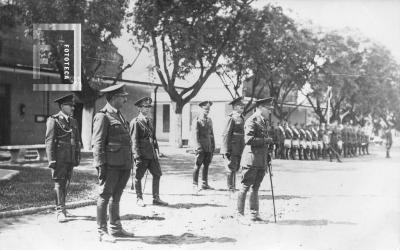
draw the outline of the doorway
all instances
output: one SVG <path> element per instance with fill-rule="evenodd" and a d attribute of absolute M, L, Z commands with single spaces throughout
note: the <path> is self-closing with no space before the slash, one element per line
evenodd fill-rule
<path fill-rule="evenodd" d="M 0 145 L 9 145 L 10 143 L 10 119 L 11 121 L 10 112 L 10 85 L 0 85 Z"/>

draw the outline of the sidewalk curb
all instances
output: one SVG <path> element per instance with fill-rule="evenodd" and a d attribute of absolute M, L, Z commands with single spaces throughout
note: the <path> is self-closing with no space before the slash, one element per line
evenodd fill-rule
<path fill-rule="evenodd" d="M 46 205 L 48 206 L 36 207 L 28 208 L 17 210 L 6 211 L 4 212 L 0 212 L 0 219 L 13 217 L 26 215 L 33 214 L 43 211 L 48 210 L 53 210 L 55 209 L 55 205 Z M 66 208 L 71 209 L 82 207 L 86 206 L 95 205 L 97 201 L 95 200 L 86 200 L 84 201 L 80 201 L 68 203 L 66 204 Z"/>

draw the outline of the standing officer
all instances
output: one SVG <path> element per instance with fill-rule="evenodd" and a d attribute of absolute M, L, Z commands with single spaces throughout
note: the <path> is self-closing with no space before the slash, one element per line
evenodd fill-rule
<path fill-rule="evenodd" d="M 314 157 L 315 160 L 317 160 L 319 159 L 318 152 L 318 139 L 317 124 L 311 124 L 310 126 L 310 130 L 312 137 L 312 150 Z"/>
<path fill-rule="evenodd" d="M 61 223 L 66 221 L 66 212 L 65 203 L 67 191 L 67 183 L 69 183 L 72 175 L 73 167 L 79 165 L 80 159 L 80 136 L 77 121 L 72 117 L 74 109 L 74 104 L 73 95 L 69 94 L 55 100 L 54 102 L 58 103 L 60 110 L 58 113 L 49 117 L 46 124 L 46 133 L 45 137 L 46 151 L 49 163 L 49 167 L 52 171 L 52 178 L 55 184 L 57 221 Z"/>
<path fill-rule="evenodd" d="M 120 110 L 127 101 L 127 93 L 124 88 L 124 84 L 118 84 L 107 87 L 99 92 L 105 93 L 107 103 L 95 116 L 93 122 L 92 146 L 94 165 L 98 171 L 99 185 L 100 183 L 99 195 L 97 203 L 97 221 L 99 237 L 99 241 L 111 242 L 115 242 L 115 237 L 133 237 L 134 234 L 126 231 L 122 228 L 119 205 L 121 196 L 128 180 L 129 180 L 132 163 L 131 138 L 129 132 L 129 125 L 123 116 Z M 107 205 L 109 209 L 109 213 L 110 229 L 107 228 Z M 110 197 L 112 202 L 109 204 Z"/>
<path fill-rule="evenodd" d="M 242 113 L 244 110 L 244 104 L 241 97 L 239 97 L 229 103 L 233 109 L 232 113 L 229 115 L 226 124 L 225 129 L 222 136 L 222 142 L 221 153 L 225 159 L 225 163 L 227 171 L 227 186 L 229 191 L 235 191 L 236 186 L 236 173 L 240 167 L 241 156 L 244 148 L 244 119 Z"/>
<path fill-rule="evenodd" d="M 330 159 L 330 162 L 332 162 L 332 158 L 335 156 L 338 162 L 342 162 L 341 161 L 339 157 L 339 149 L 338 144 L 339 140 L 341 140 L 340 136 L 339 131 L 336 124 L 331 124 L 333 125 L 330 125 L 331 130 L 330 139 L 330 151 L 329 155 Z"/>
<path fill-rule="evenodd" d="M 131 128 L 132 151 L 136 167 L 135 182 L 135 186 L 137 198 L 137 204 L 142 207 L 144 206 L 141 182 L 142 179 L 147 170 L 152 174 L 153 178 L 152 185 L 153 205 L 158 205 L 165 206 L 169 204 L 161 200 L 159 194 L 159 186 L 162 173 L 158 159 L 158 155 L 157 151 L 159 150 L 157 141 L 155 137 L 154 130 L 151 119 L 148 117 L 150 113 L 152 100 L 150 97 L 145 97 L 138 100 L 135 104 L 139 110 L 139 115 L 135 118 L 133 118 L 130 124 Z"/>
<path fill-rule="evenodd" d="M 245 123 L 245 147 L 241 161 L 242 173 L 241 187 L 238 196 L 237 211 L 239 220 L 243 219 L 245 205 L 246 195 L 251 186 L 252 189 L 250 195 L 250 204 L 251 220 L 254 221 L 260 220 L 259 213 L 259 207 L 258 190 L 266 172 L 267 167 L 271 160 L 268 149 L 269 145 L 273 142 L 272 138 L 268 136 L 268 129 L 269 123 L 267 119 L 269 116 L 270 111 L 273 107 L 273 98 L 267 98 L 256 101 L 256 112 L 248 118 Z"/>
<path fill-rule="evenodd" d="M 212 102 L 210 101 L 204 101 L 199 103 L 200 109 L 201 107 L 201 112 L 198 117 L 195 118 L 192 123 L 193 142 L 193 146 L 195 150 L 195 163 L 193 175 L 193 184 L 196 190 L 198 186 L 198 182 L 199 172 L 201 167 L 203 164 L 202 177 L 202 182 L 201 189 L 212 189 L 208 184 L 208 172 L 209 166 L 212 160 L 214 149 L 215 151 L 215 143 L 213 129 L 212 121 L 208 116 Z"/>
<path fill-rule="evenodd" d="M 300 142 L 300 133 L 297 128 L 298 124 L 296 122 L 295 125 L 291 127 L 291 129 L 293 133 L 292 143 L 290 153 L 292 159 L 295 160 L 296 158 L 296 153 L 299 153 L 299 159 L 301 159 L 300 152 L 300 145 L 299 140 Z"/>

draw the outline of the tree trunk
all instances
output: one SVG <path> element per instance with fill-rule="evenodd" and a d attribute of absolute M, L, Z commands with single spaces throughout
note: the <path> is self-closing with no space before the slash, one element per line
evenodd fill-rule
<path fill-rule="evenodd" d="M 95 103 L 94 101 L 92 102 L 84 103 L 82 113 L 82 132 L 81 136 L 84 150 L 90 150 L 91 148 L 92 125 L 93 122 L 94 110 Z"/>
<path fill-rule="evenodd" d="M 170 144 L 172 146 L 176 148 L 182 148 L 182 116 L 183 104 L 174 102 L 172 105 L 173 105 L 175 111 L 173 116 L 171 130 L 169 138 Z"/>

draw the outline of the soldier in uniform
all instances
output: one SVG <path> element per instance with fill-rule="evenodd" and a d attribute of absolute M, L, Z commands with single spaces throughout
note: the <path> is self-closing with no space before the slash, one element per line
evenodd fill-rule
<path fill-rule="evenodd" d="M 293 133 L 292 144 L 292 146 L 290 152 L 291 157 L 294 161 L 296 158 L 296 154 L 298 151 L 299 155 L 299 159 L 301 159 L 300 150 L 299 140 L 300 138 L 300 134 L 297 128 L 297 122 L 294 127 L 293 125 L 291 128 L 291 129 Z"/>
<path fill-rule="evenodd" d="M 145 97 L 138 100 L 135 104 L 139 110 L 139 115 L 130 121 L 131 133 L 130 131 L 132 142 L 132 151 L 136 167 L 135 180 L 135 186 L 137 198 L 137 206 L 144 206 L 141 181 L 148 169 L 152 175 L 152 185 L 153 205 L 157 205 L 166 206 L 168 203 L 160 199 L 159 191 L 160 179 L 162 173 L 158 158 L 158 150 L 159 150 L 157 141 L 155 137 L 152 121 L 149 117 L 151 108 L 152 99 L 149 97 Z"/>
<path fill-rule="evenodd" d="M 343 143 L 343 157 L 347 158 L 349 154 L 349 145 L 348 130 L 348 126 L 346 122 L 345 124 L 341 130 L 341 135 Z"/>
<path fill-rule="evenodd" d="M 285 140 L 284 144 L 285 150 L 285 159 L 289 160 L 290 158 L 290 154 L 293 136 L 293 132 L 290 127 L 288 122 L 286 120 L 285 125 Z"/>
<path fill-rule="evenodd" d="M 285 157 L 285 153 L 284 142 L 286 138 L 285 135 L 285 131 L 284 127 L 283 127 L 281 122 L 278 122 L 278 124 L 277 128 L 275 132 L 276 132 L 276 136 L 278 144 L 277 147 L 276 152 L 277 158 L 282 159 L 286 158 Z"/>
<path fill-rule="evenodd" d="M 93 163 L 98 172 L 99 186 L 99 195 L 97 203 L 97 220 L 99 240 L 105 242 L 116 242 L 115 237 L 134 237 L 133 233 L 125 231 L 122 227 L 120 216 L 120 199 L 127 182 L 129 180 L 132 163 L 131 138 L 129 132 L 129 125 L 123 116 L 120 110 L 127 101 L 127 93 L 124 88 L 123 84 L 113 85 L 99 91 L 105 94 L 107 103 L 95 116 L 93 122 L 92 148 L 93 154 Z M 107 206 L 109 211 L 110 229 L 107 228 Z"/>
<path fill-rule="evenodd" d="M 47 155 L 52 174 L 52 178 L 55 184 L 54 188 L 56 196 L 56 201 L 57 221 L 61 223 L 66 221 L 66 217 L 67 215 L 65 205 L 67 190 L 67 183 L 69 183 L 72 175 L 73 167 L 79 165 L 80 159 L 80 135 L 77 121 L 72 117 L 74 109 L 74 104 L 73 95 L 72 94 L 56 99 L 55 102 L 59 104 L 60 112 L 49 117 L 46 124 L 46 134 L 45 138 L 46 150 Z"/>
<path fill-rule="evenodd" d="M 304 129 L 304 124 L 302 124 L 299 130 L 300 134 L 300 149 L 302 156 L 304 160 L 308 160 L 307 146 L 306 137 L 307 137 L 306 133 Z"/>
<path fill-rule="evenodd" d="M 208 183 L 208 172 L 209 166 L 212 160 L 214 149 L 215 151 L 215 144 L 212 121 L 208 116 L 212 102 L 210 101 L 204 101 L 199 103 L 201 110 L 200 115 L 193 120 L 192 124 L 193 142 L 193 146 L 195 150 L 195 164 L 193 174 L 193 185 L 197 190 L 198 186 L 199 171 L 203 164 L 202 177 L 202 182 L 201 189 L 212 189 Z"/>
<path fill-rule="evenodd" d="M 306 129 L 305 129 L 307 145 L 306 154 L 308 155 L 310 160 L 314 160 L 315 159 L 313 147 L 312 143 L 313 141 L 313 136 L 310 128 L 311 126 L 311 124 L 307 124 L 309 125 L 306 125 Z"/>
<path fill-rule="evenodd" d="M 254 221 L 260 220 L 259 215 L 259 206 L 258 191 L 261 183 L 265 175 L 267 167 L 271 160 L 268 149 L 269 145 L 273 142 L 272 138 L 268 135 L 268 119 L 270 111 L 273 107 L 273 98 L 267 98 L 256 101 L 256 112 L 248 118 L 245 123 L 245 147 L 241 161 L 242 174 L 240 191 L 238 195 L 237 210 L 239 220 L 243 220 L 246 196 L 249 189 L 252 188 L 250 195 L 250 204 L 251 220 Z"/>
<path fill-rule="evenodd" d="M 318 134 L 318 156 L 319 158 L 323 158 L 323 133 L 324 135 L 323 123 L 321 123 L 320 126 L 316 125 L 316 129 Z"/>
<path fill-rule="evenodd" d="M 236 187 L 236 174 L 240 167 L 241 156 L 244 148 L 244 119 L 242 115 L 244 108 L 244 104 L 241 96 L 228 104 L 232 105 L 233 110 L 231 114 L 229 114 L 226 124 L 225 129 L 222 135 L 222 142 L 221 153 L 225 160 L 225 164 L 227 172 L 227 188 L 231 191 L 235 191 Z"/>
<path fill-rule="evenodd" d="M 392 134 L 391 132 L 391 128 L 390 126 L 394 125 L 391 123 L 388 124 L 390 125 L 385 128 L 385 132 L 384 136 L 385 134 L 386 146 L 386 158 L 391 158 L 390 155 L 390 150 L 392 146 L 393 142 Z"/>
<path fill-rule="evenodd" d="M 339 157 L 339 149 L 338 144 L 339 140 L 341 140 L 339 132 L 337 127 L 336 124 L 331 124 L 333 125 L 330 125 L 331 130 L 330 137 L 330 151 L 329 155 L 331 163 L 332 162 L 332 158 L 335 156 L 338 162 L 342 162 L 341 161 Z"/>

